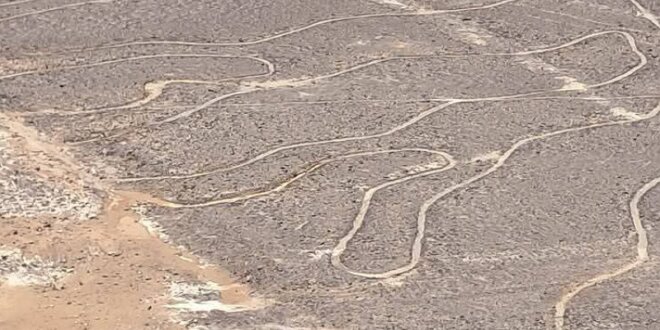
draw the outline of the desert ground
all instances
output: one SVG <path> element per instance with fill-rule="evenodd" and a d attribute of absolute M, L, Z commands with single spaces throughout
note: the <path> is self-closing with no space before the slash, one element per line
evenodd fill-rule
<path fill-rule="evenodd" d="M 660 329 L 660 2 L 653 0 L 214 0 L 185 1 L 75 0 L 0 0 L 0 329 Z"/>

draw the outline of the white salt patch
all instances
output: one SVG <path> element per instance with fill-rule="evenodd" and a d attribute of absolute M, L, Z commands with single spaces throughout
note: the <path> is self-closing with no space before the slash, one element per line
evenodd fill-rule
<path fill-rule="evenodd" d="M 10 249 L 0 248 L 0 283 L 4 285 L 13 286 L 29 286 L 36 285 L 40 286 L 52 284 L 60 280 L 68 274 L 63 268 L 56 266 L 54 262 L 50 261 L 45 261 L 37 256 L 30 258 L 24 256 L 20 250 L 16 249 Z"/>
<path fill-rule="evenodd" d="M 501 156 L 501 152 L 496 150 L 485 154 L 478 155 L 473 158 L 469 161 L 469 163 L 482 162 L 493 161 L 499 159 Z"/>
<path fill-rule="evenodd" d="M 184 312 L 202 312 L 221 311 L 230 313 L 252 310 L 260 306 L 242 305 L 235 305 L 222 303 L 219 299 L 219 293 L 232 287 L 238 285 L 221 286 L 213 282 L 199 283 L 201 284 L 180 282 L 170 284 L 170 297 L 173 303 L 166 306 L 166 307 Z M 200 300 L 198 297 L 210 294 L 218 295 L 218 299 L 210 300 Z"/>
<path fill-rule="evenodd" d="M 583 83 L 577 81 L 577 79 L 570 77 L 565 76 L 561 76 L 559 77 L 554 78 L 556 79 L 563 80 L 565 84 L 561 88 L 560 90 L 565 91 L 573 91 L 571 90 L 580 91 L 586 91 L 587 89 L 587 85 Z"/>

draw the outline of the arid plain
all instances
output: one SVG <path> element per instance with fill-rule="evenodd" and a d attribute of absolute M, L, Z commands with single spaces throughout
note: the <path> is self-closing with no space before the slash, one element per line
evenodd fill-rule
<path fill-rule="evenodd" d="M 660 264 L 660 42 L 660 3 L 654 0 L 382 0 L 156 1 L 0 0 L 0 329 L 660 329 Z"/>

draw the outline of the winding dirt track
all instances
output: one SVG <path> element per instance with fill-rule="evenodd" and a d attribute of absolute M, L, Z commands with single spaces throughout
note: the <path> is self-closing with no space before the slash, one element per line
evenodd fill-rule
<path fill-rule="evenodd" d="M 71 50 L 68 52 L 73 52 L 101 50 L 136 46 L 157 45 L 201 46 L 231 47 L 255 45 L 268 42 L 305 31 L 314 28 L 333 23 L 372 18 L 397 17 L 414 16 L 424 16 L 446 14 L 495 8 L 518 0 L 504 0 L 491 4 L 487 5 L 445 10 L 419 10 L 418 12 L 406 13 L 393 13 L 369 14 L 321 20 L 289 31 L 250 41 L 222 43 L 208 43 L 164 40 L 158 41 L 139 41 L 109 45 Z"/>
<path fill-rule="evenodd" d="M 16 6 L 22 4 L 30 2 L 39 1 L 37 0 L 19 0 L 21 1 L 16 1 L 5 3 L 0 4 L 0 7 Z"/>
<path fill-rule="evenodd" d="M 651 11 L 643 6 L 636 0 L 630 0 L 631 3 L 635 5 L 635 6 L 639 11 L 642 17 L 648 20 L 659 29 L 660 29 L 660 21 L 658 20 L 658 16 L 654 15 Z"/>
<path fill-rule="evenodd" d="M 144 98 L 107 107 L 68 111 L 47 109 L 1 116 L 2 123 L 12 123 L 17 135 L 38 144 L 43 144 L 35 134 L 28 135 L 13 116 L 28 118 L 36 116 L 80 116 L 141 108 L 158 99 L 169 86 L 186 84 L 213 85 L 236 84 L 236 90 L 210 99 L 172 116 L 105 136 L 75 142 L 69 145 L 76 146 L 117 138 L 140 129 L 157 130 L 160 126 L 183 121 L 197 115 L 217 104 L 232 105 L 224 102 L 234 97 L 253 93 L 306 87 L 377 65 L 400 61 L 414 61 L 422 58 L 505 57 L 516 57 L 544 54 L 565 49 L 604 36 L 615 35 L 623 39 L 637 60 L 634 66 L 620 69 L 617 74 L 599 82 L 568 84 L 562 87 L 543 90 L 531 90 L 509 95 L 486 95 L 474 98 L 434 97 L 413 101 L 433 102 L 432 106 L 421 110 L 411 118 L 378 133 L 346 136 L 320 140 L 308 140 L 282 145 L 263 151 L 252 157 L 228 166 L 186 174 L 112 178 L 103 182 L 89 176 L 78 178 L 85 183 L 92 184 L 123 204 L 147 203 L 169 208 L 202 208 L 266 197 L 280 192 L 327 165 L 349 159 L 399 153 L 418 153 L 436 155 L 444 160 L 443 166 L 399 177 L 368 188 L 364 193 L 358 210 L 347 233 L 337 241 L 331 252 L 330 263 L 339 270 L 352 275 L 369 279 L 392 279 L 410 272 L 416 268 L 422 257 L 428 212 L 434 205 L 453 193 L 466 188 L 504 167 L 512 156 L 522 148 L 533 142 L 587 130 L 626 125 L 656 119 L 660 113 L 660 103 L 650 112 L 626 120 L 606 121 L 556 130 L 518 139 L 493 160 L 492 166 L 477 174 L 441 190 L 421 202 L 416 219 L 416 231 L 406 264 L 393 269 L 370 273 L 351 269 L 342 262 L 342 256 L 367 219 L 373 196 L 382 190 L 466 165 L 445 151 L 417 147 L 371 150 L 343 154 L 314 161 L 290 177 L 274 181 L 266 186 L 217 199 L 186 203 L 166 200 L 137 192 L 120 191 L 114 184 L 201 178 L 244 168 L 285 151 L 381 138 L 396 134 L 419 123 L 439 112 L 461 104 L 552 99 L 602 101 L 616 98 L 582 95 L 623 81 L 633 76 L 648 65 L 648 58 L 639 48 L 634 35 L 626 29 L 593 32 L 557 45 L 507 53 L 488 53 L 397 56 L 373 59 L 335 72 L 308 77 L 263 80 L 277 75 L 277 69 L 271 60 L 253 55 L 163 53 L 120 58 L 92 63 L 56 67 L 42 70 L 29 70 L 0 76 L 0 81 L 40 74 L 82 69 L 122 63 L 164 58 L 221 58 L 250 60 L 266 68 L 263 73 L 233 77 L 213 81 L 179 78 L 150 81 L 143 84 Z M 321 20 L 283 32 L 243 42 L 205 43 L 166 40 L 129 42 L 68 50 L 59 54 L 101 51 L 142 46 L 239 47 L 263 44 L 315 28 L 334 23 L 377 18 L 439 15 L 492 9 L 518 1 L 506 0 L 480 6 L 440 10 L 415 9 L 409 12 L 392 12 L 341 17 Z M 636 269 L 649 260 L 647 233 L 640 215 L 639 202 L 646 194 L 660 183 L 660 176 L 646 183 L 636 191 L 629 203 L 630 217 L 634 226 L 637 239 L 635 259 L 615 269 L 595 276 L 566 290 L 554 305 L 554 328 L 559 330 L 565 329 L 565 314 L 572 299 L 585 290 Z M 0 23 L 27 17 L 89 5 L 113 3 L 107 0 L 74 3 L 0 18 Z M 642 17 L 660 30 L 658 17 L 636 0 L 629 0 Z M 60 159 L 69 172 L 84 172 L 74 160 L 64 157 Z M 0 7 L 16 6 L 37 0 L 26 0 L 0 4 Z M 660 95 L 640 95 L 626 97 L 658 99 Z M 241 299 L 250 300 L 245 293 Z M 224 277 L 225 284 L 232 282 Z M 190 272 L 199 271 L 185 267 Z"/>
<path fill-rule="evenodd" d="M 365 137 L 351 137 L 325 141 L 309 142 L 280 147 L 276 149 L 268 151 L 242 163 L 226 168 L 214 171 L 221 172 L 233 170 L 250 164 L 282 151 L 299 147 L 382 137 L 393 134 L 452 104 L 500 100 L 525 97 L 547 93 L 588 89 L 606 86 L 620 81 L 633 74 L 646 65 L 647 60 L 643 53 L 639 51 L 634 38 L 626 31 L 603 31 L 584 36 L 560 45 L 532 50 L 509 53 L 491 53 L 468 55 L 441 55 L 441 57 L 486 56 L 523 56 L 546 53 L 569 47 L 589 39 L 611 34 L 623 36 L 631 49 L 638 57 L 639 61 L 637 65 L 621 74 L 599 83 L 575 87 L 570 86 L 552 90 L 540 91 L 533 91 L 512 95 L 465 99 L 457 98 L 445 98 L 448 104 L 435 107 L 421 113 L 416 117 L 385 132 Z M 236 96 L 262 91 L 309 86 L 314 83 L 336 77 L 372 66 L 395 60 L 412 60 L 429 56 L 400 56 L 374 60 L 332 73 L 309 78 L 280 80 L 249 83 L 237 91 L 215 97 L 193 108 L 161 120 L 143 125 L 149 128 L 163 124 L 170 123 L 189 117 L 218 103 Z M 145 85 L 146 97 L 140 100 L 117 106 L 85 111 L 67 112 L 55 112 L 59 114 L 70 115 L 97 113 L 116 110 L 129 109 L 145 105 L 157 98 L 168 84 L 178 83 L 199 84 L 207 84 L 220 83 L 195 80 L 154 81 Z M 220 55 L 200 55 L 196 54 L 180 55 L 164 54 L 166 55 L 149 55 L 131 58 L 108 61 L 85 65 L 65 67 L 61 70 L 92 67 L 107 64 L 162 57 L 171 57 L 175 56 L 190 57 L 248 58 L 268 65 L 268 73 L 250 77 L 271 76 L 275 70 L 273 64 L 261 58 Z M 125 130 L 118 133 L 103 137 L 73 142 L 75 146 L 107 139 L 118 138 L 133 130 Z M 39 71 L 13 74 L 0 79 L 29 74 L 34 74 Z M 50 110 L 37 111 L 37 113 L 54 113 Z M 437 102 L 442 99 L 432 99 Z"/>
<path fill-rule="evenodd" d="M 648 249 L 648 237 L 640 216 L 639 203 L 646 193 L 660 184 L 660 177 L 657 177 L 644 185 L 635 193 L 629 204 L 631 218 L 637 235 L 636 258 L 632 261 L 612 271 L 598 275 L 569 289 L 559 300 L 555 306 L 555 329 L 564 329 L 564 319 L 568 303 L 583 290 L 614 278 L 636 269 L 649 260 Z M 656 115 L 658 110 L 660 110 L 660 105 L 656 110 Z"/>
<path fill-rule="evenodd" d="M 112 0 L 99 0 L 95 1 L 91 1 L 75 3 L 59 6 L 41 10 L 33 11 L 11 16 L 2 18 L 0 18 L 0 23 L 6 22 L 27 17 L 39 15 L 52 12 L 70 9 L 82 6 L 102 4 L 108 4 L 112 3 Z M 32 1 L 21 1 L 12 3 L 2 4 L 2 6 L 16 5 L 26 3 Z"/>

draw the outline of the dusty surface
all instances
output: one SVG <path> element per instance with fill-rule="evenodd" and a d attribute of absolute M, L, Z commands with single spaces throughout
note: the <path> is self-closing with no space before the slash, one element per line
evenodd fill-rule
<path fill-rule="evenodd" d="M 169 3 L 154 1 L 0 0 L 0 328 L 16 329 L 438 329 L 658 329 L 660 293 L 657 289 L 660 179 L 660 5 L 652 0 L 553 1 L 525 0 L 204 1 Z"/>

